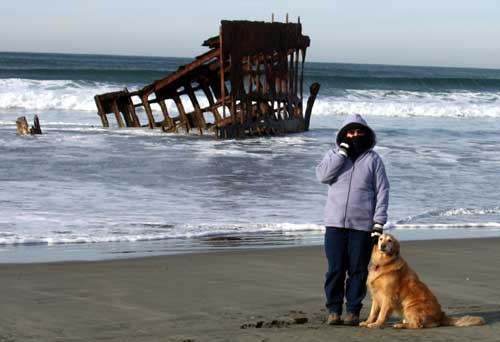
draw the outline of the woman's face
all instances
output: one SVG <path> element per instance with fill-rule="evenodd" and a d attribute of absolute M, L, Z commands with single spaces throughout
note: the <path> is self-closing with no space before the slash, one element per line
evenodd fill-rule
<path fill-rule="evenodd" d="M 346 134 L 346 137 L 352 139 L 350 138 L 359 137 L 365 136 L 365 131 L 362 129 L 356 128 L 358 129 L 349 129 Z"/>

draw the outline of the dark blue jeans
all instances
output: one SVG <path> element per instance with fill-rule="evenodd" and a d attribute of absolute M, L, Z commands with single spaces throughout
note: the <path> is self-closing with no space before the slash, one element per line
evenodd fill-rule
<path fill-rule="evenodd" d="M 328 269 L 325 282 L 326 306 L 330 313 L 335 313 L 342 314 L 343 303 L 345 293 L 346 301 L 346 308 L 348 313 L 359 315 L 362 307 L 362 301 L 366 294 L 366 284 L 368 273 L 368 265 L 371 257 L 372 247 L 371 233 L 357 230 L 341 228 L 327 227 L 325 234 L 325 251 L 328 262 Z M 346 282 L 346 271 L 348 276 Z"/>

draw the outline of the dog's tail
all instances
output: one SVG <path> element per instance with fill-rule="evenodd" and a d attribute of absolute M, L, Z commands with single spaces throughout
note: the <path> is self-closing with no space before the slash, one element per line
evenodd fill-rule
<path fill-rule="evenodd" d="M 454 318 L 456 317 L 450 317 L 445 314 L 444 314 L 441 322 L 441 326 L 455 326 L 460 327 L 485 325 L 486 324 L 485 319 L 479 316 L 470 316 L 470 315 Z"/>

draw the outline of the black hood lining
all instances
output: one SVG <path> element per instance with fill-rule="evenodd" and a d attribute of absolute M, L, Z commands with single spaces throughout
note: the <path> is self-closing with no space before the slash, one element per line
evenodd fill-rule
<path fill-rule="evenodd" d="M 370 140 L 371 140 L 370 148 L 374 148 L 376 141 L 375 134 L 371 128 L 370 127 L 357 122 L 352 122 L 342 127 L 339 132 L 338 131 L 336 142 L 338 146 L 343 141 L 346 136 L 348 130 L 351 129 L 361 128 L 361 129 L 365 130 L 366 134 L 367 134 L 366 138 Z"/>

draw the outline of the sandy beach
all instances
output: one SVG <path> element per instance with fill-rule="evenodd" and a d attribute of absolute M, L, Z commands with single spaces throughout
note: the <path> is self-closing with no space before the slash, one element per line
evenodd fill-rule
<path fill-rule="evenodd" d="M 321 246 L 245 251 L 233 251 L 95 262 L 80 262 L 37 264 L 5 264 L 0 266 L 0 284 L 1 302 L 0 341 L 287 341 L 377 341 L 384 340 L 467 341 L 471 340 L 496 341 L 500 333 L 500 279 L 497 262 L 500 258 L 500 238 L 485 239 L 441 240 L 402 242 L 402 254 L 436 294 L 446 312 L 453 316 L 471 314 L 484 316 L 487 326 L 465 328 L 445 327 L 416 331 L 393 330 L 389 324 L 381 330 L 326 325 L 322 284 L 326 262 Z M 370 304 L 367 296 L 361 318 L 366 317 Z"/>

